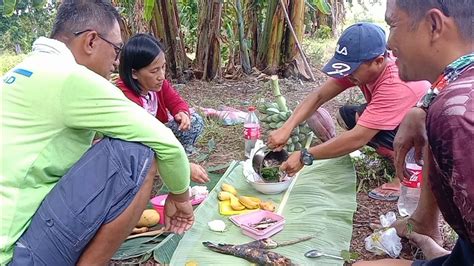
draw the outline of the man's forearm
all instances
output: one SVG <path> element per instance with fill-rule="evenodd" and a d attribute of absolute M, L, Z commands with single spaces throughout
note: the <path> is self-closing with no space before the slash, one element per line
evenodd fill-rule
<path fill-rule="evenodd" d="M 351 141 L 344 136 L 341 135 L 328 141 L 316 146 L 310 148 L 309 151 L 315 159 L 326 159 L 333 158 L 345 155 L 350 153 L 364 146 L 366 144 Z"/>
<path fill-rule="evenodd" d="M 371 129 L 356 125 L 356 127 L 349 131 L 344 132 L 338 136 L 323 143 L 319 145 L 310 148 L 309 151 L 315 159 L 326 159 L 333 158 L 345 155 L 359 149 L 368 143 L 380 130 Z"/>

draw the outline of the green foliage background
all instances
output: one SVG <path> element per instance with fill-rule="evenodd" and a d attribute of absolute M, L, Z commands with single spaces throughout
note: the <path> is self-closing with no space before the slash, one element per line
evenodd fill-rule
<path fill-rule="evenodd" d="M 16 7 L 12 14 L 6 15 L 2 12 L 0 19 L 0 34 L 1 38 L 0 47 L 0 54 L 7 53 L 26 53 L 31 50 L 31 46 L 35 39 L 41 36 L 49 36 L 52 27 L 56 9 L 56 2 L 53 1 L 44 5 L 38 5 L 38 1 L 24 0 L 16 1 Z M 5 5 L 10 1 L 5 1 Z"/>

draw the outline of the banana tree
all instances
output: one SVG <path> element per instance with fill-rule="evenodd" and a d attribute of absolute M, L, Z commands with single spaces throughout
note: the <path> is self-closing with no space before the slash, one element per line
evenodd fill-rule
<path fill-rule="evenodd" d="M 221 75 L 221 61 L 220 50 L 221 46 L 220 33 L 223 4 L 221 1 L 211 0 L 200 0 L 199 5 L 199 15 L 198 19 L 199 21 L 198 32 L 199 36 L 196 49 L 195 73 L 196 77 L 207 80 L 211 80 L 215 78 L 219 78 Z"/>
<path fill-rule="evenodd" d="M 304 17 L 306 13 L 305 2 L 300 0 L 269 0 L 266 12 L 266 16 L 262 33 L 258 46 L 257 67 L 262 71 L 268 74 L 275 74 L 282 71 L 285 75 L 299 75 L 306 79 L 313 78 L 300 45 L 304 32 Z M 321 13 L 327 14 L 331 14 L 331 7 L 326 0 L 314 0 L 309 4 L 314 4 Z M 284 16 L 289 16 L 286 20 Z"/>
<path fill-rule="evenodd" d="M 16 0 L 2 0 L 4 1 L 0 1 L 0 13 L 5 16 L 10 16 L 14 13 L 16 8 L 17 2 Z M 28 3 L 26 4 L 30 4 L 35 8 L 42 8 L 47 2 L 47 0 L 33 0 L 31 1 L 27 1 Z"/>
<path fill-rule="evenodd" d="M 152 0 L 145 0 L 145 19 L 151 19 L 151 32 L 163 42 L 165 49 L 167 61 L 167 65 L 173 78 L 177 78 L 180 82 L 185 81 L 182 79 L 188 79 L 188 77 L 183 77 L 190 71 L 188 71 L 190 64 L 188 57 L 186 55 L 183 35 L 180 28 L 180 23 L 177 4 L 175 0 L 156 0 L 156 3 Z M 153 2 L 153 4 L 147 4 L 147 2 Z M 147 12 L 151 9 L 151 13 Z"/>

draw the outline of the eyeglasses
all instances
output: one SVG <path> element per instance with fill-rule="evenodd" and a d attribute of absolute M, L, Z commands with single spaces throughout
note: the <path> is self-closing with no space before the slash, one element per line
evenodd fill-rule
<path fill-rule="evenodd" d="M 440 3 L 441 9 L 441 10 L 444 14 L 445 15 L 448 17 L 450 16 L 449 13 L 449 11 L 445 3 L 444 4 L 444 0 L 438 0 L 439 5 Z"/>
<path fill-rule="evenodd" d="M 111 45 L 114 49 L 115 55 L 116 55 L 114 61 L 117 61 L 121 52 L 123 44 L 122 44 L 119 46 L 108 40 L 104 37 L 101 34 L 97 33 L 97 36 L 107 43 Z M 94 31 L 90 29 L 86 29 L 86 30 L 79 31 L 72 33 L 75 35 L 73 36 L 78 36 L 84 33 L 90 31 Z"/>

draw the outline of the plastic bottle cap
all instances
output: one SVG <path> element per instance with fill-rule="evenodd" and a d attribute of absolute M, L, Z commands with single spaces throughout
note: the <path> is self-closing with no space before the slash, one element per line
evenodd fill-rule
<path fill-rule="evenodd" d="M 249 106 L 251 107 L 248 107 L 248 111 L 255 111 L 256 109 L 257 108 L 253 106 Z"/>

